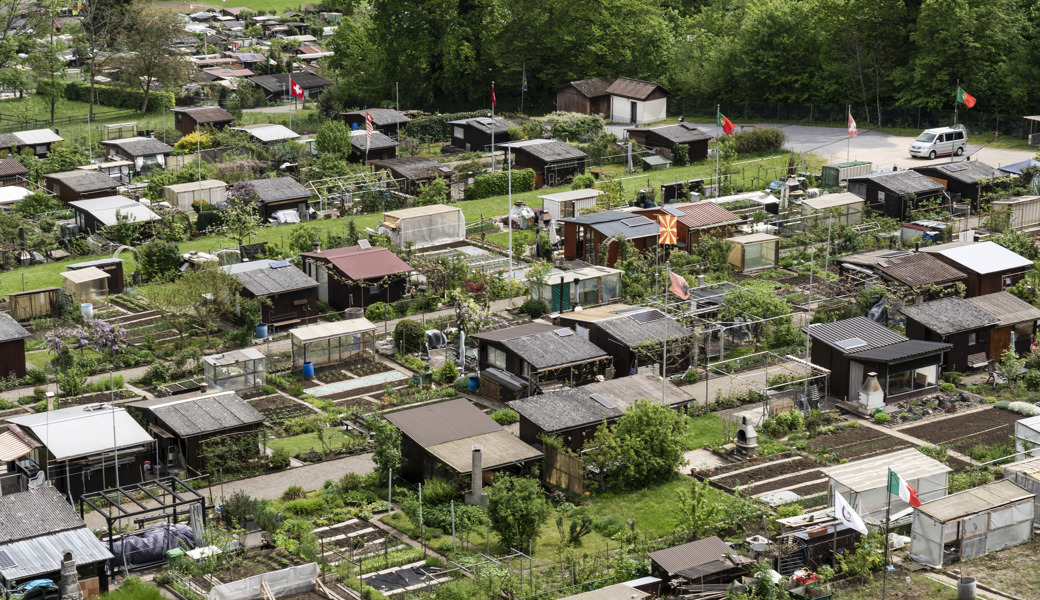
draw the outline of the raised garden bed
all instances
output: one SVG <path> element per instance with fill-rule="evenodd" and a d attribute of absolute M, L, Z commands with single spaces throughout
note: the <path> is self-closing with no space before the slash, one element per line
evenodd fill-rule
<path fill-rule="evenodd" d="M 808 459 L 799 457 L 793 460 L 768 462 L 753 470 L 713 479 L 714 483 L 731 489 L 784 475 L 796 473 L 815 468 L 819 465 Z M 742 463 L 745 468 L 750 468 L 754 463 Z"/>
<path fill-rule="evenodd" d="M 992 408 L 988 408 L 968 413 L 930 422 L 900 430 L 901 432 L 927 441 L 933 444 L 947 444 L 954 450 L 970 448 L 974 446 L 1007 443 L 1014 432 L 1014 423 L 1024 416 L 1007 410 Z"/>
<path fill-rule="evenodd" d="M 67 398 L 63 397 L 55 398 L 54 403 L 55 408 L 62 408 L 74 406 L 81 406 L 98 403 L 106 403 L 112 401 L 113 393 L 108 391 Z M 128 389 L 115 390 L 114 396 L 115 400 L 127 400 L 137 398 L 139 395 Z"/>
<path fill-rule="evenodd" d="M 364 360 L 350 361 L 342 365 L 342 369 L 358 377 L 380 373 L 392 370 L 392 367 L 379 361 L 369 360 Z"/>
<path fill-rule="evenodd" d="M 909 442 L 869 427 L 845 427 L 832 434 L 820 435 L 809 440 L 809 448 L 813 451 L 828 454 L 827 462 L 836 462 L 841 459 L 854 460 L 861 458 L 908 448 L 914 446 Z"/>
<path fill-rule="evenodd" d="M 188 379 L 162 385 L 156 389 L 156 396 L 163 397 L 191 393 L 199 390 L 206 379 L 203 377 L 195 377 L 197 378 Z"/>
<path fill-rule="evenodd" d="M 268 422 L 274 424 L 280 424 L 289 419 L 317 414 L 317 409 L 311 406 L 286 397 L 279 394 L 275 394 L 249 400 L 248 403 L 264 415 Z"/>
<path fill-rule="evenodd" d="M 217 559 L 218 564 L 232 563 L 232 565 L 215 571 L 209 576 L 197 576 L 191 577 L 192 583 L 206 593 L 215 586 L 214 580 L 220 584 L 227 583 L 277 570 L 308 563 L 308 561 L 293 555 L 283 548 L 276 548 L 272 550 L 262 550 L 254 552 L 248 552 L 239 558 L 230 556 L 224 559 L 223 555 Z"/>
<path fill-rule="evenodd" d="M 752 495 L 756 495 L 768 492 L 780 490 L 788 490 L 803 489 L 797 486 L 810 482 L 817 482 L 822 479 L 826 479 L 826 475 L 819 469 L 799 472 L 775 481 L 767 482 L 751 486 L 748 490 Z M 802 496 L 811 495 L 813 489 L 819 488 L 826 489 L 826 482 L 812 484 L 814 485 L 805 487 L 810 493 L 795 492 Z M 770 476 L 763 475 L 759 479 L 765 480 Z"/>

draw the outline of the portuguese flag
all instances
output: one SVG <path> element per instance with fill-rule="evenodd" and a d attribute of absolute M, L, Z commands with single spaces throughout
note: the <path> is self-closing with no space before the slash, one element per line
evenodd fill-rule
<path fill-rule="evenodd" d="M 717 126 L 723 129 L 724 132 L 728 135 L 732 135 L 734 130 L 734 124 L 719 111 L 717 113 Z M 975 99 L 972 99 L 973 104 Z"/>
<path fill-rule="evenodd" d="M 903 501 L 908 503 L 911 507 L 918 507 L 922 504 L 917 496 L 917 490 L 910 486 L 893 471 L 889 468 L 888 473 L 888 483 L 887 488 L 890 494 L 899 496 Z"/>
<path fill-rule="evenodd" d="M 976 98 L 966 92 L 962 88 L 958 88 L 957 93 L 956 101 L 963 104 L 968 108 L 972 108 L 976 103 Z"/>

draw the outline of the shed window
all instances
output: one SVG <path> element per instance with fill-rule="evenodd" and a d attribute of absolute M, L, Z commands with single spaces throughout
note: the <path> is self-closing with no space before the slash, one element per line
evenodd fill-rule
<path fill-rule="evenodd" d="M 506 369 L 506 356 L 504 351 L 494 347 L 488 346 L 487 351 L 487 359 L 489 364 L 494 367 L 501 369 Z"/>

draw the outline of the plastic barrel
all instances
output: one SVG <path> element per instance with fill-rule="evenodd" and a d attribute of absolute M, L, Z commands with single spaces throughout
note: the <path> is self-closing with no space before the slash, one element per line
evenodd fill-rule
<path fill-rule="evenodd" d="M 255 338 L 262 339 L 268 337 L 268 324 L 264 323 L 258 323 L 255 327 Z"/>
<path fill-rule="evenodd" d="M 83 319 L 93 319 L 93 304 L 89 303 L 81 303 L 81 314 Z"/>
<path fill-rule="evenodd" d="M 958 595 L 957 596 L 958 600 L 976 600 L 976 582 L 975 578 L 969 577 L 962 577 L 958 579 L 957 591 Z"/>
<path fill-rule="evenodd" d="M 476 391 L 479 387 L 479 377 L 476 375 L 471 375 L 468 380 L 468 386 L 467 384 L 468 389 L 472 391 Z"/>
<path fill-rule="evenodd" d="M 313 378 L 315 374 L 313 363 L 309 361 L 303 363 L 302 369 L 302 373 L 303 377 L 308 378 Z"/>

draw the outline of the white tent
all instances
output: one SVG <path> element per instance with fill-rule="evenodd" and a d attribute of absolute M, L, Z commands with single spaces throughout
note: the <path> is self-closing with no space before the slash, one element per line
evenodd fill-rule
<path fill-rule="evenodd" d="M 464 240 L 466 233 L 465 218 L 460 208 L 440 204 L 386 212 L 379 228 L 381 233 L 388 233 L 395 246 L 405 248 L 408 243 L 412 243 L 416 249 L 447 244 Z"/>
<path fill-rule="evenodd" d="M 914 513 L 911 533 L 910 556 L 913 560 L 933 568 L 942 568 L 947 547 L 961 560 L 976 558 L 1030 540 L 1032 533 L 1034 495 L 1008 480 L 1000 480 L 922 504 Z"/>

